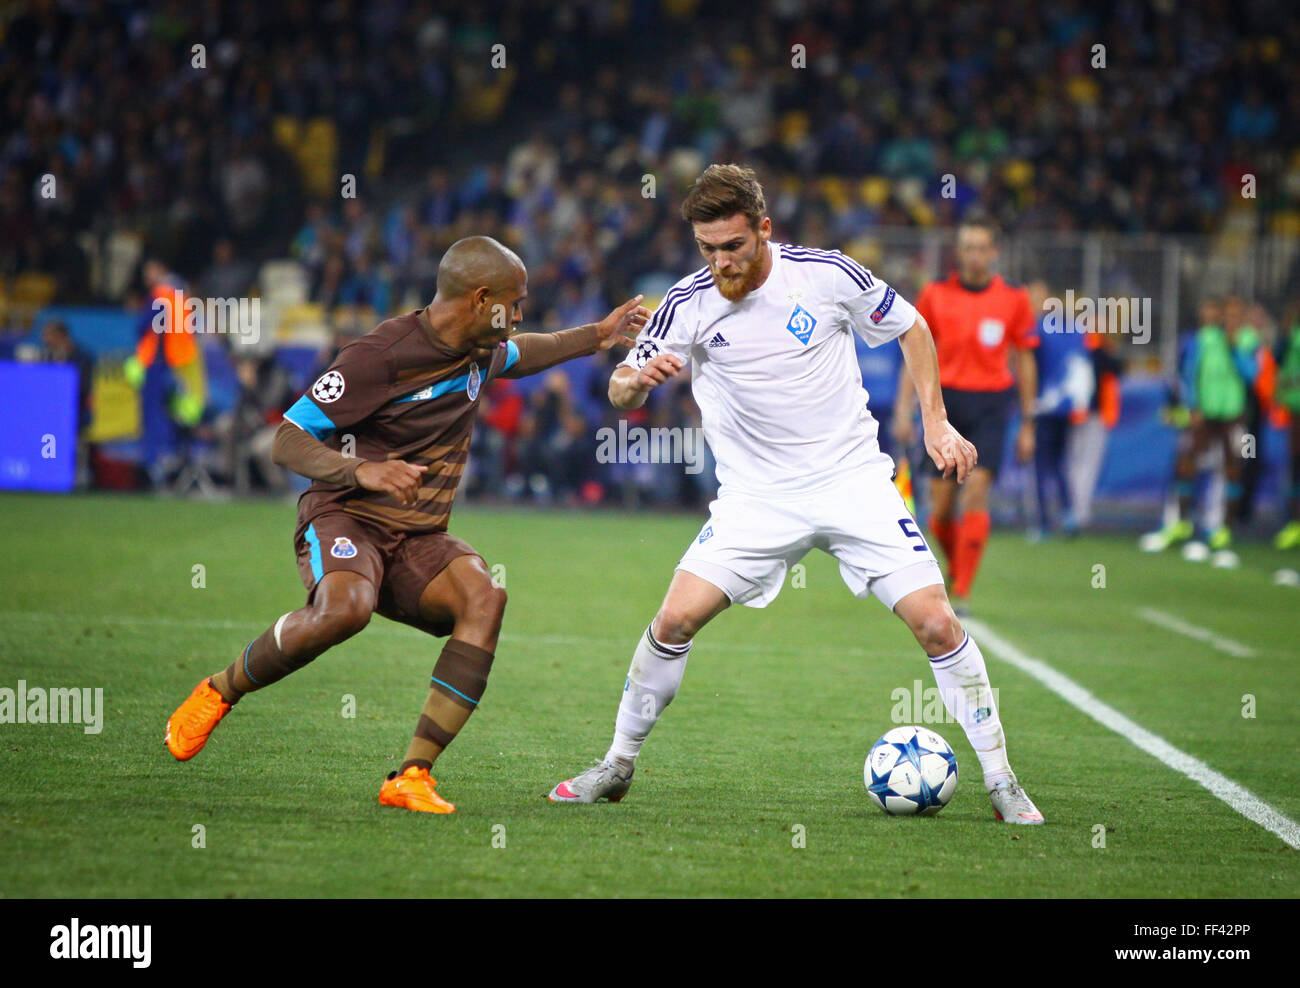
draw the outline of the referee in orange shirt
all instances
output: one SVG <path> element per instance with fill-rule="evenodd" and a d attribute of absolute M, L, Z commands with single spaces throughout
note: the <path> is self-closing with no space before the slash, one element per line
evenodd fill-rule
<path fill-rule="evenodd" d="M 915 307 L 929 325 L 937 348 L 943 397 L 950 423 L 976 446 L 981 461 L 964 483 L 959 505 L 955 479 L 932 472 L 929 527 L 947 556 L 954 609 L 960 614 L 969 614 L 968 598 L 990 531 L 989 492 L 1001 460 L 1003 441 L 1011 414 L 1013 383 L 1018 394 L 1022 421 L 1016 439 L 1017 460 L 1028 463 L 1034 452 L 1034 412 L 1037 378 L 1033 349 L 1038 345 L 1035 317 L 1025 288 L 1011 286 L 992 270 L 998 255 L 997 230 L 991 219 L 966 218 L 957 230 L 958 271 L 923 288 Z M 900 377 L 893 423 L 894 435 L 906 449 L 915 437 L 913 419 L 914 389 L 905 371 Z M 1014 379 L 1010 368 L 1009 346 L 1015 346 L 1017 361 Z"/>

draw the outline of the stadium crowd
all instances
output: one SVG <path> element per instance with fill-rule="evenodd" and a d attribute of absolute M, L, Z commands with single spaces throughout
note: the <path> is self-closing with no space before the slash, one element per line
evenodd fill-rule
<path fill-rule="evenodd" d="M 342 339 L 358 329 L 357 310 L 381 317 L 430 300 L 441 250 L 468 233 L 491 235 L 516 248 L 530 269 L 527 327 L 544 331 L 591 321 L 636 291 L 654 296 L 701 263 L 675 210 L 684 184 L 711 160 L 742 160 L 760 169 L 779 239 L 851 250 L 871 226 L 949 226 L 977 207 L 1009 229 L 1205 234 L 1220 229 L 1248 174 L 1259 180 L 1250 220 L 1256 233 L 1300 231 L 1300 67 L 1300 24 L 1283 0 L 1210 1 L 1189 7 L 1164 0 L 943 5 L 930 1 L 762 0 L 740 18 L 695 0 L 582 0 L 556 5 L 510 0 L 456 7 L 419 0 L 116 3 L 45 0 L 6 13 L 0 74 L 0 278 L 47 277 L 46 301 L 140 305 L 141 275 L 114 284 L 106 259 L 112 235 L 129 230 L 192 293 L 216 298 L 255 295 L 262 263 L 289 256 L 303 267 L 310 302 L 349 317 L 335 326 Z M 495 385 L 477 442 L 478 485 L 513 493 L 599 500 L 603 481 L 593 455 L 596 404 L 604 373 L 552 376 L 535 392 Z M 273 418 L 286 386 L 282 375 L 260 363 L 240 368 L 240 407 L 208 412 L 203 427 L 219 431 Z M 669 425 L 690 422 L 690 397 L 672 392 L 644 414 Z M 691 483 L 658 496 L 702 497 Z"/>

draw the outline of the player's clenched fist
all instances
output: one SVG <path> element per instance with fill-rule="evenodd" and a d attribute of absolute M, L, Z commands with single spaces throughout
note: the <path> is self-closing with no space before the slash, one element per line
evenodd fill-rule
<path fill-rule="evenodd" d="M 928 453 L 938 469 L 943 472 L 944 477 L 951 476 L 955 470 L 957 482 L 962 483 L 974 468 L 978 460 L 978 455 L 975 446 L 967 440 L 947 421 L 925 427 L 925 444 Z"/>
<path fill-rule="evenodd" d="M 398 460 L 390 461 L 368 461 L 361 464 L 356 471 L 356 479 L 358 484 L 365 489 L 387 493 L 394 497 L 402 505 L 413 506 L 418 498 L 423 475 L 428 466 L 420 466 Z"/>
<path fill-rule="evenodd" d="M 647 362 L 637 373 L 632 383 L 633 388 L 642 391 L 647 391 L 662 384 L 681 371 L 684 365 L 683 359 L 674 354 L 668 353 L 660 353 Z"/>

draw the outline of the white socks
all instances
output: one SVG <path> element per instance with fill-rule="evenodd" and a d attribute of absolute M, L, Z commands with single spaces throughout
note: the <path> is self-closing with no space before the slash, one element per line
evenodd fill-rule
<path fill-rule="evenodd" d="M 967 633 L 957 650 L 930 659 L 938 689 L 950 714 L 961 724 L 980 762 L 986 788 L 1015 778 L 1007 758 L 1005 738 L 983 656 L 973 639 Z M 684 675 L 691 642 L 680 645 L 667 645 L 656 641 L 651 626 L 647 628 L 634 651 L 616 721 L 614 738 L 605 758 L 630 766 L 634 763 L 648 734 L 678 691 Z"/>
<path fill-rule="evenodd" d="M 1007 759 L 1005 738 L 993 693 L 990 686 L 983 656 L 973 639 L 967 634 L 958 648 L 944 655 L 931 657 L 930 662 L 938 688 L 947 709 L 963 728 L 981 764 L 986 789 L 991 789 L 996 783 L 1015 778 Z"/>
<path fill-rule="evenodd" d="M 630 666 L 617 716 L 613 741 L 606 756 L 606 760 L 616 760 L 628 766 L 633 764 L 645 739 L 663 711 L 676 695 L 684 674 L 691 641 L 681 645 L 667 645 L 658 642 L 654 637 L 651 624 L 639 641 Z"/>

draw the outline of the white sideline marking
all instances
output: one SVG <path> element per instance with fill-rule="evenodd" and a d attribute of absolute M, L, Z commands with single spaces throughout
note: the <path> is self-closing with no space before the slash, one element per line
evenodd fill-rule
<path fill-rule="evenodd" d="M 1146 752 L 1205 788 L 1241 815 L 1273 833 L 1294 849 L 1300 850 L 1300 825 L 1275 809 L 1238 784 L 1144 728 L 1097 698 L 1080 685 L 1043 662 L 1026 654 L 978 621 L 967 617 L 963 622 L 980 643 L 1000 658 L 1036 679 L 1057 695 L 1104 726 L 1121 735 Z"/>
<path fill-rule="evenodd" d="M 1153 608 L 1143 607 L 1136 610 L 1137 615 L 1147 621 L 1190 638 L 1204 642 L 1221 651 L 1240 658 L 1249 658 L 1255 655 L 1254 650 L 1248 646 L 1230 639 L 1222 637 L 1207 629 L 1186 622 L 1176 616 Z"/>

